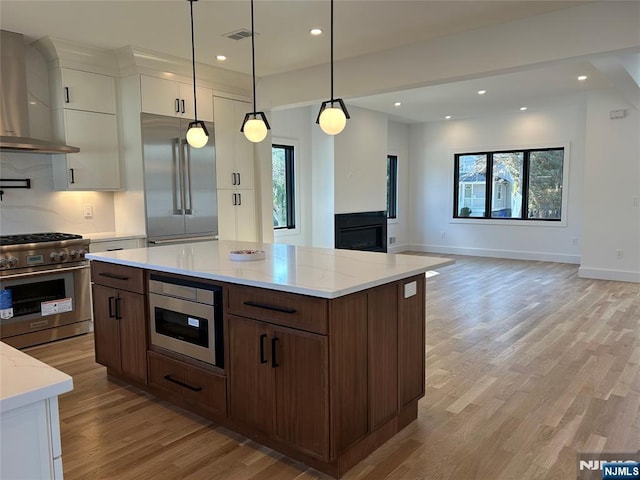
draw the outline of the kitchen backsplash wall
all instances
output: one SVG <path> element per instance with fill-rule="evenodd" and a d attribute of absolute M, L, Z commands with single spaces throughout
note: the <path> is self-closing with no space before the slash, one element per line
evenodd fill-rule
<path fill-rule="evenodd" d="M 113 192 L 59 192 L 53 190 L 52 162 L 57 161 L 52 155 L 19 153 L 1 153 L 0 158 L 0 179 L 31 179 L 31 189 L 4 188 L 4 194 L 0 203 L 0 229 L 2 235 L 51 231 L 80 234 L 115 230 L 114 223 Z M 85 217 L 85 213 L 91 213 L 92 217 Z M 85 212 L 86 208 L 92 212 Z"/>

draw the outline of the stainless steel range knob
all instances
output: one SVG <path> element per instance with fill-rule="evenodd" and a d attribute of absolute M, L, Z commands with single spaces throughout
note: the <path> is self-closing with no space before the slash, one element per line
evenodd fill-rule
<path fill-rule="evenodd" d="M 61 252 L 57 255 L 59 255 L 59 259 L 60 261 L 64 261 L 67 257 L 67 253 L 65 252 Z"/>
<path fill-rule="evenodd" d="M 71 259 L 75 259 L 79 254 L 79 252 L 75 250 L 71 250 L 73 251 L 70 251 L 69 256 Z"/>
<path fill-rule="evenodd" d="M 14 267 L 18 265 L 18 259 L 14 257 L 10 257 L 7 261 L 7 262 L 10 267 Z"/>
<path fill-rule="evenodd" d="M 4 258 L 0 259 L 0 268 L 6 268 L 4 267 L 8 266 L 8 260 Z"/>
<path fill-rule="evenodd" d="M 54 261 L 58 261 L 60 256 L 60 254 L 56 252 L 52 252 L 50 255 L 50 260 Z"/>

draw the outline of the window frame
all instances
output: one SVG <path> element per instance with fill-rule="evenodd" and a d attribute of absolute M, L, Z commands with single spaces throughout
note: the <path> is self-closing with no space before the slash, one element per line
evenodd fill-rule
<path fill-rule="evenodd" d="M 387 220 L 394 220 L 398 218 L 398 155 L 388 153 L 387 158 Z"/>
<path fill-rule="evenodd" d="M 458 148 L 452 153 L 454 157 L 452 207 L 452 222 L 475 223 L 485 224 L 490 223 L 518 225 L 535 225 L 566 226 L 568 210 L 568 198 L 570 143 L 561 143 L 554 147 L 542 146 L 532 146 L 511 148 L 471 149 Z M 528 210 L 530 165 L 530 156 L 531 152 L 552 151 L 559 150 L 563 152 L 561 196 L 561 209 L 560 218 L 528 218 Z M 520 217 L 507 217 L 491 216 L 491 207 L 493 191 L 493 155 L 504 153 L 523 153 L 522 180 L 522 201 Z M 460 157 L 469 155 L 486 155 L 485 203 L 483 216 L 460 216 L 459 211 L 459 196 L 460 188 L 459 179 Z"/>
<path fill-rule="evenodd" d="M 290 231 L 296 229 L 296 197 L 295 160 L 295 145 L 290 145 L 283 142 L 279 142 L 275 143 L 272 143 L 272 153 L 274 148 L 280 148 L 285 150 L 285 179 L 286 201 L 286 217 L 287 215 L 286 223 L 288 224 L 281 226 L 273 226 L 274 231 Z"/>

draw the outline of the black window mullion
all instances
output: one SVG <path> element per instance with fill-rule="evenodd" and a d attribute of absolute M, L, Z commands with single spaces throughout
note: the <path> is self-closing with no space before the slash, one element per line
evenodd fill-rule
<path fill-rule="evenodd" d="M 521 211 L 521 219 L 528 219 L 529 191 L 529 183 L 530 161 L 530 151 L 524 151 L 523 166 L 522 206 Z"/>
<path fill-rule="evenodd" d="M 454 154 L 454 194 L 453 217 L 458 219 L 460 210 L 459 203 L 459 180 L 460 158 L 460 154 Z"/>
<path fill-rule="evenodd" d="M 287 208 L 287 228 L 291 229 L 295 227 L 295 194 L 294 157 L 293 146 L 287 146 L 285 152 L 286 186 Z"/>
<path fill-rule="evenodd" d="M 485 179 L 486 177 L 485 192 L 485 205 L 484 218 L 491 218 L 492 199 L 492 195 L 493 173 L 493 152 L 486 154 L 487 159 L 486 164 L 486 172 Z"/>

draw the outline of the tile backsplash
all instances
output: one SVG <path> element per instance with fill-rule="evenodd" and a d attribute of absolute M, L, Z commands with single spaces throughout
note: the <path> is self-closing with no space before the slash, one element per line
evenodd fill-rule
<path fill-rule="evenodd" d="M 0 156 L 0 179 L 31 179 L 31 189 L 4 188 L 4 193 L 0 206 L 0 231 L 3 235 L 52 231 L 80 234 L 107 231 L 114 231 L 114 210 L 113 193 L 88 191 L 76 192 L 61 192 L 53 190 L 52 162 L 57 160 L 50 155 L 42 154 L 16 153 L 2 152 Z M 92 218 L 85 217 L 87 207 L 91 207 Z"/>

